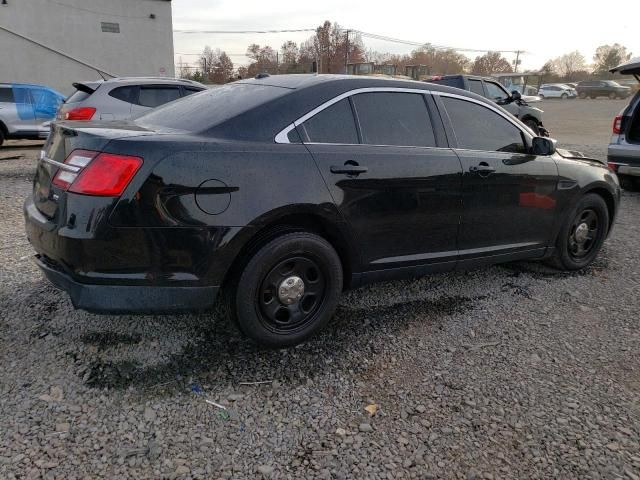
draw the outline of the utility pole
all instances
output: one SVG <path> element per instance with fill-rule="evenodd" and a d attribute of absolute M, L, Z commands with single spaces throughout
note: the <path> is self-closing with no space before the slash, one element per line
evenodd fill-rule
<path fill-rule="evenodd" d="M 517 73 L 518 71 L 519 59 L 520 53 L 524 53 L 519 50 L 517 51 L 516 52 L 516 58 L 514 68 L 514 73 Z"/>
<path fill-rule="evenodd" d="M 345 74 L 348 74 L 349 51 L 349 36 L 350 30 L 346 30 L 345 53 Z"/>

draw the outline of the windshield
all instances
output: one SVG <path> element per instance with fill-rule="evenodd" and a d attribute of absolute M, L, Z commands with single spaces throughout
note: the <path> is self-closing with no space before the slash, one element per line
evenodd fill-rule
<path fill-rule="evenodd" d="M 224 86 L 203 91 L 153 109 L 152 111 L 137 118 L 135 122 L 145 127 L 162 127 L 193 132 L 202 132 L 209 129 L 258 106 L 271 101 L 291 91 L 291 89 L 252 83 L 232 83 Z"/>
<path fill-rule="evenodd" d="M 614 81 L 607 81 L 606 83 L 611 86 L 619 86 L 617 87 L 621 86 L 621 85 Z"/>

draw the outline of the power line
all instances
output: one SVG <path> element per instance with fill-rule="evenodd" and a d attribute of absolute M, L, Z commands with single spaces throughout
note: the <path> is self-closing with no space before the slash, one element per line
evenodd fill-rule
<path fill-rule="evenodd" d="M 354 32 L 359 34 L 364 37 L 395 43 L 396 43 L 419 47 L 428 46 L 438 49 L 442 49 L 478 53 L 493 51 L 505 53 L 525 53 L 517 50 L 476 49 L 455 47 L 432 44 L 425 42 L 419 42 L 404 40 L 377 34 L 365 32 L 358 30 L 351 30 Z"/>
<path fill-rule="evenodd" d="M 527 53 L 521 50 L 480 49 L 476 48 L 464 48 L 433 44 L 426 42 L 419 42 L 395 38 L 384 35 L 367 32 L 355 29 L 346 29 L 344 30 L 356 33 L 364 37 L 387 42 L 400 44 L 417 47 L 429 46 L 436 49 L 443 50 L 451 50 L 463 52 L 478 53 L 493 51 L 504 53 L 512 53 L 516 54 Z M 312 28 L 301 28 L 297 29 L 265 30 L 174 30 L 174 33 L 185 34 L 261 34 L 284 33 L 314 32 L 318 29 Z"/>
<path fill-rule="evenodd" d="M 287 33 L 310 32 L 314 32 L 317 30 L 314 28 L 310 29 L 294 29 L 272 30 L 173 30 L 174 33 L 187 34 L 255 34 L 278 33 Z"/>

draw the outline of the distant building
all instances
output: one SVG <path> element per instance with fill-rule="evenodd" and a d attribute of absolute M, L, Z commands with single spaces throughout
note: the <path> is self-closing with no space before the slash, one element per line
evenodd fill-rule
<path fill-rule="evenodd" d="M 71 82 L 98 79 L 102 76 L 174 76 L 174 61 L 171 0 L 0 0 L 0 82 L 21 82 L 47 85 L 66 94 L 73 90 Z"/>

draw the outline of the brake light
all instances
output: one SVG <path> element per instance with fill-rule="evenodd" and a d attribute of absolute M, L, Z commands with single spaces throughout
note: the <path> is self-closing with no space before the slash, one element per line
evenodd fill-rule
<path fill-rule="evenodd" d="M 70 167 L 66 169 L 61 168 L 56 174 L 52 183 L 63 189 L 74 193 L 97 196 L 120 196 L 144 161 L 139 157 L 97 152 L 82 150 L 74 150 L 64 162 Z"/>
<path fill-rule="evenodd" d="M 609 162 L 607 165 L 608 165 L 609 169 L 613 171 L 613 172 L 617 172 L 619 165 L 614 163 Z"/>
<path fill-rule="evenodd" d="M 91 120 L 96 111 L 96 109 L 92 107 L 80 107 L 71 110 L 65 113 L 65 120 L 84 121 Z"/>
<path fill-rule="evenodd" d="M 614 118 L 613 123 L 613 134 L 619 134 L 621 133 L 622 125 L 622 115 L 618 115 Z"/>

